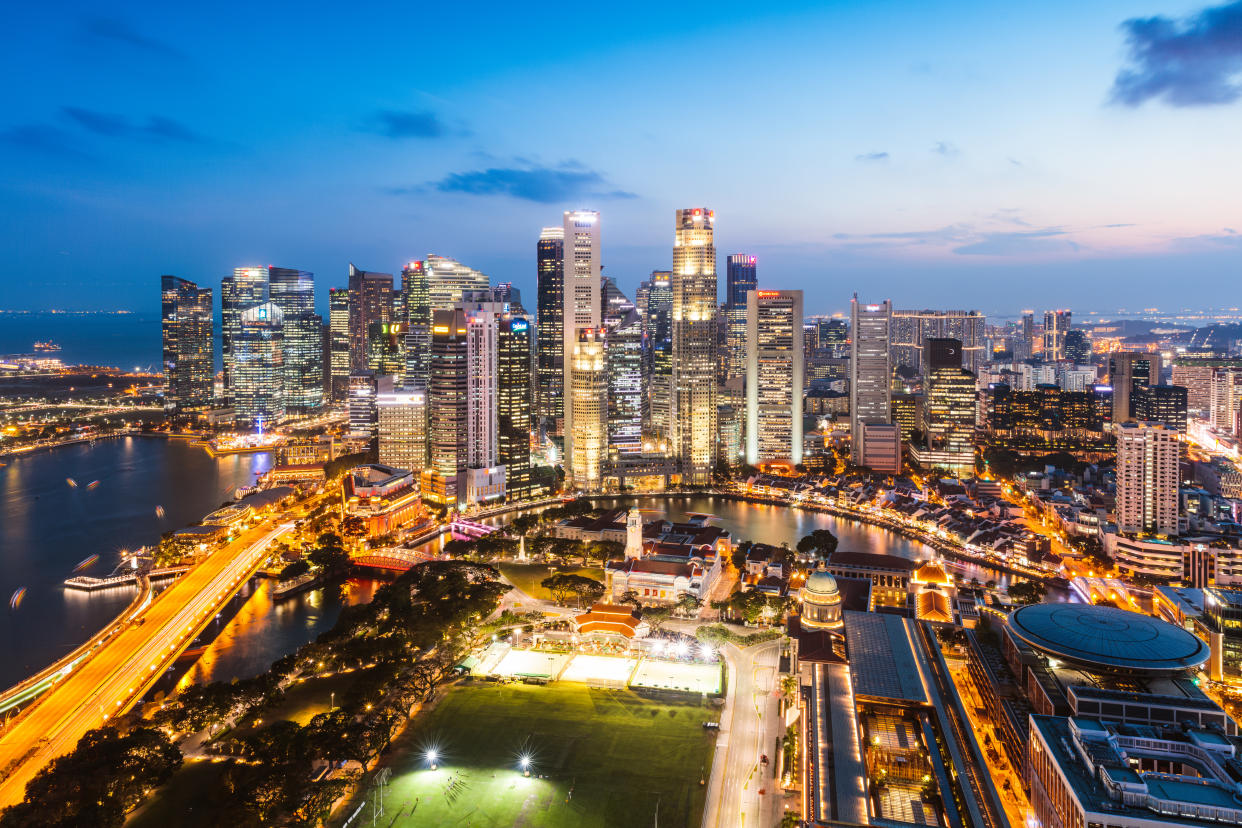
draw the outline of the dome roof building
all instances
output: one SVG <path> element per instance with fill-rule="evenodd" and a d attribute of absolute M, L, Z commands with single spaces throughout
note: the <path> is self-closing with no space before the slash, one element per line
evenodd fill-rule
<path fill-rule="evenodd" d="M 842 599 L 835 578 L 826 571 L 818 570 L 809 575 L 799 593 L 802 606 L 800 618 L 803 629 L 836 630 L 843 628 Z"/>

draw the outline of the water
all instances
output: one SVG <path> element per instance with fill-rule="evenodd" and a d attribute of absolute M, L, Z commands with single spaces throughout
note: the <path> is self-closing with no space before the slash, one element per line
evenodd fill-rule
<path fill-rule="evenodd" d="M 59 358 L 66 364 L 85 364 L 113 366 L 128 370 L 137 367 L 159 370 L 162 358 L 161 325 L 159 314 L 82 314 L 33 312 L 0 314 L 0 354 L 32 353 L 34 341 L 51 341 L 60 345 L 63 350 L 46 355 Z"/>
<path fill-rule="evenodd" d="M 133 599 L 135 587 L 123 587 L 87 593 L 63 589 L 62 582 L 82 560 L 95 553 L 100 559 L 82 574 L 104 576 L 118 563 L 121 550 L 158 542 L 161 533 L 193 523 L 231 497 L 236 486 L 252 484 L 256 475 L 271 466 L 269 454 L 233 455 L 215 459 L 184 441 L 136 435 L 65 447 L 10 460 L 0 470 L 0 596 L 6 598 L 23 585 L 28 590 L 19 609 L 0 611 L 0 686 L 8 687 L 75 648 L 104 626 Z M 164 506 L 165 518 L 156 517 L 156 506 Z M 73 478 L 79 486 L 70 488 L 65 478 Z M 86 487 L 95 479 L 100 484 L 91 491 Z"/>

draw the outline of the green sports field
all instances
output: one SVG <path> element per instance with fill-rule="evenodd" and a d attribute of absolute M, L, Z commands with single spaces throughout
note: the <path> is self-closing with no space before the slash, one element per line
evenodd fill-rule
<path fill-rule="evenodd" d="M 660 826 L 688 826 L 700 823 L 705 792 L 699 781 L 709 773 L 716 734 L 701 727 L 704 720 L 717 718 L 715 707 L 705 707 L 696 699 L 685 703 L 649 700 L 631 691 L 594 689 L 579 685 L 526 686 L 477 683 L 451 688 L 434 709 L 416 718 L 408 744 L 419 746 L 393 762 L 383 824 L 394 826 L 469 826 L 476 828 L 603 826 L 651 826 L 658 806 Z M 439 769 L 430 771 L 423 754 L 428 747 L 438 750 Z M 519 759 L 525 754 L 531 758 L 531 778 L 523 777 Z"/>

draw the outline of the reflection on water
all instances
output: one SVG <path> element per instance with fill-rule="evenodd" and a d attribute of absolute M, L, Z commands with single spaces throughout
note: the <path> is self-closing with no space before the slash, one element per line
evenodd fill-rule
<path fill-rule="evenodd" d="M 131 436 L 71 446 L 7 460 L 0 470 L 0 595 L 9 596 L 22 585 L 29 589 L 20 610 L 0 614 L 0 686 L 7 687 L 40 670 L 80 644 L 116 616 L 135 596 L 135 587 L 122 587 L 89 593 L 64 590 L 63 583 L 80 561 L 95 553 L 101 557 L 80 574 L 102 576 L 117 564 L 123 550 L 157 542 L 162 533 L 191 524 L 230 498 L 236 487 L 253 483 L 256 473 L 270 466 L 270 454 L 233 455 L 216 458 L 182 440 Z M 72 478 L 80 485 L 71 488 L 66 478 Z M 164 506 L 162 518 L 155 509 Z"/>
<path fill-rule="evenodd" d="M 273 662 L 313 640 L 333 627 L 344 606 L 369 602 L 382 581 L 368 578 L 351 578 L 342 583 L 308 591 L 277 602 L 272 598 L 273 580 L 258 581 L 252 595 L 180 681 L 181 685 L 246 678 L 265 672 Z"/>

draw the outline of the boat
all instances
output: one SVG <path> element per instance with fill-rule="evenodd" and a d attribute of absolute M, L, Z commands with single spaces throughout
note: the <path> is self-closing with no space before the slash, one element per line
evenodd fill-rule
<path fill-rule="evenodd" d="M 33 343 L 33 349 L 37 352 L 58 352 L 62 350 L 60 345 L 52 341 L 48 340 L 49 341 L 37 341 Z"/>

